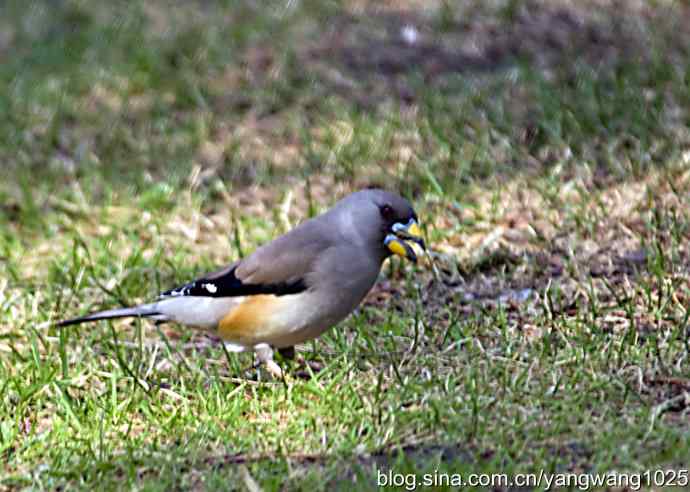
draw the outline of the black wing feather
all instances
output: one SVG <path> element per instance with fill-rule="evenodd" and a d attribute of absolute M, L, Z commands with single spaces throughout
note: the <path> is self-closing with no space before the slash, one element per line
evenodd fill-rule
<path fill-rule="evenodd" d="M 307 289 L 306 283 L 301 279 L 291 282 L 285 282 L 269 284 L 255 284 L 243 283 L 235 274 L 236 266 L 221 275 L 205 277 L 201 278 L 177 288 L 163 292 L 160 297 L 192 296 L 209 297 L 234 297 L 264 294 L 272 294 L 277 296 L 300 293 Z"/>

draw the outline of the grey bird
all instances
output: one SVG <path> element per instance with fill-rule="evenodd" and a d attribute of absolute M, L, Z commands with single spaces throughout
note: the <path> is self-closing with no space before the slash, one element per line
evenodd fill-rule
<path fill-rule="evenodd" d="M 184 325 L 209 330 L 219 336 L 231 351 L 254 350 L 258 358 L 272 374 L 278 377 L 283 373 L 273 359 L 273 349 L 290 349 L 296 344 L 315 338 L 348 316 L 360 303 L 375 282 L 385 259 L 394 254 L 416 262 L 416 256 L 408 240 L 425 248 L 416 214 L 408 201 L 399 195 L 379 189 L 366 189 L 348 195 L 323 214 L 305 221 L 285 234 L 258 248 L 253 254 L 222 269 L 174 289 L 164 292 L 153 302 L 133 307 L 107 310 L 59 322 L 56 326 L 66 326 L 91 321 L 128 317 L 141 317 L 164 321 L 173 321 Z"/>

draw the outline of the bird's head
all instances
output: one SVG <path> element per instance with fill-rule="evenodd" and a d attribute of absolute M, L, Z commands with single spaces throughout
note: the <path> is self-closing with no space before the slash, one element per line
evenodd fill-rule
<path fill-rule="evenodd" d="M 406 199 L 394 193 L 378 189 L 366 189 L 352 194 L 342 200 L 339 208 L 347 224 L 344 230 L 354 238 L 369 243 L 381 253 L 382 259 L 394 254 L 416 262 L 417 257 L 410 242 L 418 244 L 422 249 L 426 248 L 414 209 Z"/>

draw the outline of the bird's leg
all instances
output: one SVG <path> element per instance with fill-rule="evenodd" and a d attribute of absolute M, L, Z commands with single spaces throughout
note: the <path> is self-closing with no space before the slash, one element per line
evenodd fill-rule
<path fill-rule="evenodd" d="M 264 363 L 267 369 L 276 379 L 283 379 L 283 372 L 278 364 L 273 359 L 273 349 L 267 343 L 262 343 L 254 346 L 254 350 L 257 357 L 257 365 Z"/>

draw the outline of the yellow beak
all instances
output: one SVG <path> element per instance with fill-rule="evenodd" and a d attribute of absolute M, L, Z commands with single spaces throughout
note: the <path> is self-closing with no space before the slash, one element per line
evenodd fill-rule
<path fill-rule="evenodd" d="M 394 254 L 408 259 L 414 263 L 417 261 L 417 257 L 412 248 L 409 244 L 392 234 L 388 234 L 385 239 L 384 243 L 389 250 Z"/>
<path fill-rule="evenodd" d="M 422 237 L 422 232 L 418 224 L 413 218 L 406 224 L 396 223 L 391 227 L 392 232 L 386 236 L 384 243 L 393 254 L 406 258 L 413 262 L 417 262 L 417 257 L 412 248 L 405 240 L 416 242 L 422 249 L 426 249 L 424 241 Z"/>
<path fill-rule="evenodd" d="M 417 238 L 423 242 L 422 236 L 422 232 L 419 226 L 416 222 L 413 221 L 411 225 L 410 224 L 406 231 L 411 237 Z"/>

